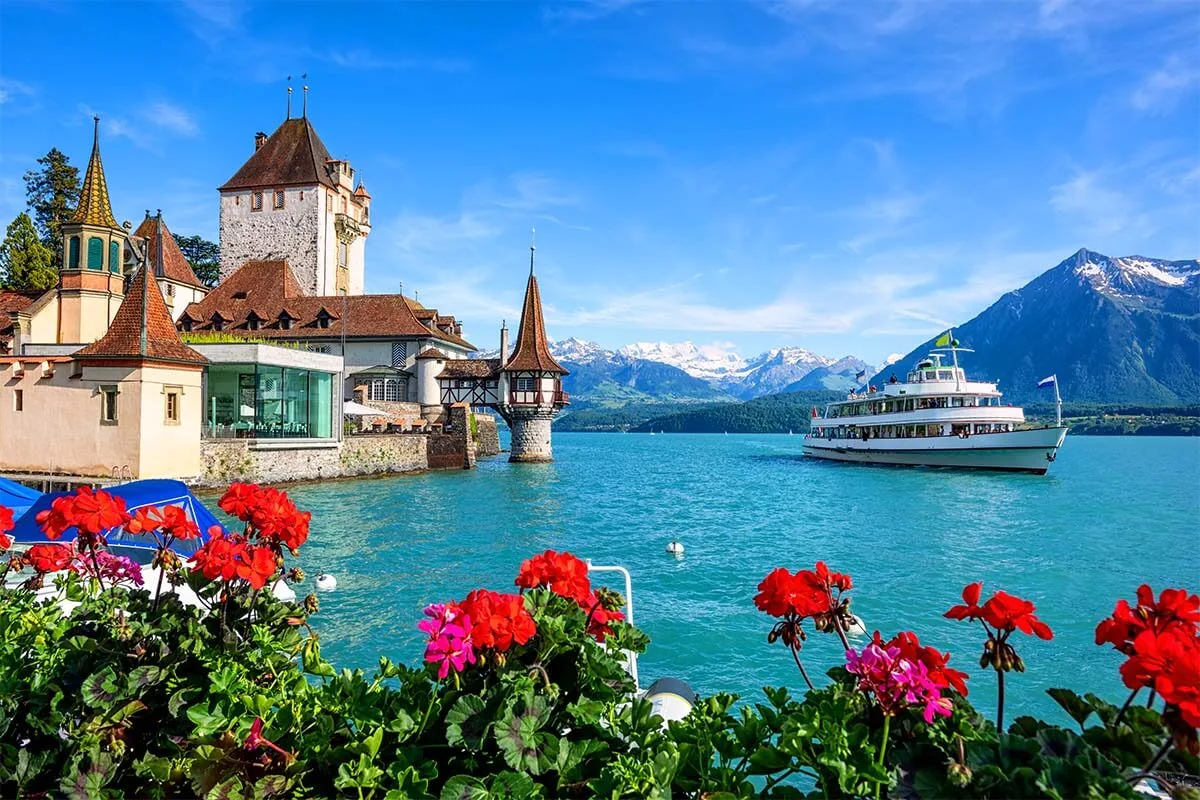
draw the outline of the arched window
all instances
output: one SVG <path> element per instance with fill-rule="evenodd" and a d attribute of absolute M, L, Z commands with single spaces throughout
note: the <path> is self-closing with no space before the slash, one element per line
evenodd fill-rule
<path fill-rule="evenodd" d="M 385 391 L 386 395 L 384 400 L 393 402 L 399 402 L 402 400 L 401 395 L 401 382 L 397 379 L 388 379 L 385 383 Z"/>
<path fill-rule="evenodd" d="M 78 236 L 73 236 L 69 238 L 68 251 L 68 269 L 78 269 L 80 265 L 80 240 Z"/>
<path fill-rule="evenodd" d="M 90 237 L 88 240 L 87 255 L 87 268 L 90 270 L 103 270 L 104 266 L 104 241 L 99 237 Z"/>
<path fill-rule="evenodd" d="M 111 241 L 109 247 L 109 268 L 111 273 L 116 274 L 121 274 L 122 270 L 122 250 L 120 241 Z"/>
<path fill-rule="evenodd" d="M 382 401 L 384 398 L 384 389 L 385 381 L 382 379 L 373 379 L 370 384 L 369 395 L 368 399 Z"/>

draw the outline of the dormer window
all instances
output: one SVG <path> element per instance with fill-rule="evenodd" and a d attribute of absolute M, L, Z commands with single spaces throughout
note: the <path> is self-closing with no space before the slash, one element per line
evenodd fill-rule
<path fill-rule="evenodd" d="M 247 317 L 247 329 L 251 331 L 255 331 L 259 330 L 260 318 L 253 312 L 251 312 Z"/>
<path fill-rule="evenodd" d="M 246 300 L 248 295 L 246 291 L 238 291 L 232 294 L 232 298 L 236 300 Z"/>
<path fill-rule="evenodd" d="M 278 320 L 280 330 L 291 330 L 293 318 L 285 311 L 280 313 Z"/>
<path fill-rule="evenodd" d="M 218 313 L 213 315 L 211 319 L 212 329 L 215 331 L 222 331 L 224 328 L 225 319 Z"/>
<path fill-rule="evenodd" d="M 185 315 L 179 320 L 181 329 L 185 332 L 192 332 L 192 322 L 191 318 Z"/>
<path fill-rule="evenodd" d="M 322 310 L 317 317 L 317 327 L 323 329 L 328 329 L 330 326 L 330 316 Z"/>

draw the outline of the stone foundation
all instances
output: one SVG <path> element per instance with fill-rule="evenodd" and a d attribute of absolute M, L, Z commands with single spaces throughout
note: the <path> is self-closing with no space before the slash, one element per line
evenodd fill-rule
<path fill-rule="evenodd" d="M 497 455 L 501 452 L 497 421 L 492 415 L 476 413 L 475 418 L 476 428 L 475 432 L 476 454 L 479 458 Z"/>
<path fill-rule="evenodd" d="M 457 463 L 432 464 L 430 456 L 431 436 L 419 434 L 355 435 L 342 441 L 303 441 L 236 439 L 206 439 L 201 442 L 202 473 L 192 484 L 198 486 L 224 486 L 236 480 L 269 484 L 379 474 L 415 472 L 432 468 L 463 467 L 464 455 L 460 447 L 457 451 Z"/>
<path fill-rule="evenodd" d="M 542 463 L 552 461 L 551 424 L 556 412 L 553 408 L 535 407 L 528 408 L 514 407 L 510 412 L 511 417 L 510 424 L 512 435 L 510 462 L 527 463 Z"/>

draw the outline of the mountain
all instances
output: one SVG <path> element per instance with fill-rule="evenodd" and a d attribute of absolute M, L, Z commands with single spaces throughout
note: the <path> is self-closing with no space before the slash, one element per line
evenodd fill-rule
<path fill-rule="evenodd" d="M 829 390 L 845 392 L 862 385 L 864 381 L 855 377 L 861 372 L 871 373 L 875 368 L 854 357 L 848 356 L 832 364 L 814 369 L 799 380 L 783 389 L 784 393 L 803 391 L 816 391 Z"/>
<path fill-rule="evenodd" d="M 1136 256 L 1113 258 L 1083 248 L 1020 289 L 1008 293 L 972 320 L 954 329 L 956 338 L 976 353 L 959 355 L 968 375 L 998 381 L 1007 401 L 1049 400 L 1048 393 L 1036 390 L 1037 380 L 1056 373 L 1062 398 L 1075 402 L 1170 404 L 1193 401 L 1200 396 L 1200 260 L 1169 261 Z M 898 366 L 907 369 L 932 348 L 932 339 L 902 357 Z M 876 384 L 886 379 L 892 370 L 884 368 L 872 379 Z"/>
<path fill-rule="evenodd" d="M 764 396 L 740 403 L 727 403 L 680 410 L 650 419 L 632 428 L 634 432 L 664 431 L 670 433 L 738 433 L 793 432 L 798 436 L 808 432 L 812 406 L 822 407 L 827 402 L 844 397 L 844 393 L 823 391 L 806 392 L 802 391 Z"/>
<path fill-rule="evenodd" d="M 729 401 L 750 399 L 788 389 L 815 370 L 823 370 L 811 384 L 812 389 L 851 388 L 856 370 L 872 369 L 859 359 L 849 356 L 839 360 L 818 355 L 799 347 L 776 348 L 750 358 L 744 358 L 730 347 L 719 345 L 697 345 L 692 343 L 640 342 L 612 351 L 594 343 L 573 337 L 549 344 L 553 356 L 572 373 L 564 381 L 564 388 L 583 403 L 615 406 L 627 403 L 651 403 L 658 400 L 683 401 Z M 498 350 L 476 354 L 480 358 L 496 358 Z M 810 385 L 806 384 L 795 388 L 808 389 Z"/>

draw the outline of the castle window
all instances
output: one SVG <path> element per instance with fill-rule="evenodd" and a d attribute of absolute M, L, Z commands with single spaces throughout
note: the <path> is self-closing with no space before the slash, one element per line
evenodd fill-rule
<path fill-rule="evenodd" d="M 285 204 L 285 192 L 282 190 L 275 190 L 273 193 L 273 205 L 274 209 L 283 209 Z"/>
<path fill-rule="evenodd" d="M 73 269 L 78 269 L 80 262 L 80 240 L 78 236 L 73 236 L 69 238 L 68 255 L 68 268 Z"/>
<path fill-rule="evenodd" d="M 211 319 L 212 329 L 215 331 L 222 331 L 224 326 L 224 320 L 219 314 L 215 314 Z"/>
<path fill-rule="evenodd" d="M 23 389 L 14 389 L 14 411 L 19 412 L 23 411 Z"/>
<path fill-rule="evenodd" d="M 88 239 L 87 256 L 87 268 L 90 270 L 103 270 L 104 266 L 104 241 L 99 237 L 91 237 Z"/>
<path fill-rule="evenodd" d="M 117 241 L 111 241 L 109 247 L 109 268 L 111 273 L 120 275 L 122 271 L 122 252 L 121 243 Z"/>
<path fill-rule="evenodd" d="M 337 263 L 339 267 L 346 267 L 348 263 L 348 245 L 343 242 L 339 242 L 337 248 Z"/>
<path fill-rule="evenodd" d="M 279 316 L 279 328 L 282 330 L 290 330 L 291 328 L 292 319 L 285 310 Z"/>
<path fill-rule="evenodd" d="M 257 331 L 259 328 L 259 324 L 260 320 L 255 314 L 251 313 L 247 318 L 247 329 L 253 331 Z"/>
<path fill-rule="evenodd" d="M 347 213 L 348 209 L 348 205 L 347 198 L 343 197 L 341 199 L 341 209 L 343 214 Z"/>
<path fill-rule="evenodd" d="M 102 399 L 101 408 L 101 424 L 116 424 L 118 421 L 118 400 L 119 390 L 116 385 L 106 385 L 98 387 Z"/>
<path fill-rule="evenodd" d="M 396 379 L 389 379 L 385 381 L 385 400 L 391 402 L 401 402 L 400 389 L 400 381 Z"/>
<path fill-rule="evenodd" d="M 180 319 L 180 326 L 184 332 L 190 332 L 192 329 L 192 321 L 190 317 L 185 316 Z"/>
<path fill-rule="evenodd" d="M 168 387 L 165 392 L 164 423 L 178 425 L 180 421 L 180 401 L 181 387 Z"/>
<path fill-rule="evenodd" d="M 333 199 L 332 195 L 327 195 L 327 211 L 332 213 L 333 209 Z"/>
<path fill-rule="evenodd" d="M 252 203 L 251 205 L 252 211 L 261 211 L 263 208 L 263 192 L 257 191 L 252 193 Z"/>
<path fill-rule="evenodd" d="M 536 379 L 528 377 L 519 377 L 514 380 L 514 390 L 518 392 L 533 392 L 537 390 Z"/>
<path fill-rule="evenodd" d="M 302 201 L 304 200 L 304 191 L 300 189 L 299 194 L 299 200 Z"/>

